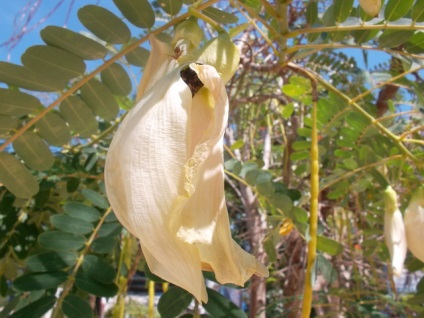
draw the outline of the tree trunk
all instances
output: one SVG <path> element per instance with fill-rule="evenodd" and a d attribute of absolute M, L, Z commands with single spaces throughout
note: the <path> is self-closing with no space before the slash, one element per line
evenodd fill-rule
<path fill-rule="evenodd" d="M 266 263 L 266 254 L 262 244 L 263 239 L 265 238 L 266 230 L 266 221 L 264 216 L 259 213 L 258 208 L 258 204 L 255 196 L 251 189 L 251 188 L 241 185 L 241 191 L 244 201 L 247 218 L 248 234 L 251 247 L 254 254 L 261 263 Z M 251 282 L 250 291 L 249 317 L 265 318 L 266 294 L 266 279 L 261 277 L 253 276 Z"/>

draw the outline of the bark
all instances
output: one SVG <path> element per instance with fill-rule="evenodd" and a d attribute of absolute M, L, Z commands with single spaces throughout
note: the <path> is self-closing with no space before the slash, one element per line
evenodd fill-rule
<path fill-rule="evenodd" d="M 262 242 L 265 237 L 266 231 L 266 221 L 264 216 L 259 213 L 258 208 L 258 203 L 254 194 L 250 188 L 243 185 L 241 187 L 241 191 L 244 201 L 247 218 L 248 233 L 251 247 L 255 255 L 261 263 L 266 263 L 266 254 Z M 250 292 L 249 317 L 265 318 L 266 294 L 266 279 L 255 276 L 253 276 L 251 281 Z"/>
<path fill-rule="evenodd" d="M 286 279 L 284 283 L 283 292 L 285 299 L 292 299 L 285 307 L 288 318 L 296 318 L 300 316 L 301 312 L 301 305 L 302 303 L 301 298 L 303 290 L 305 272 L 304 270 L 306 261 L 305 256 L 306 244 L 304 240 L 300 235 L 298 231 L 292 231 L 289 235 L 285 237 L 285 256 L 288 261 Z"/>

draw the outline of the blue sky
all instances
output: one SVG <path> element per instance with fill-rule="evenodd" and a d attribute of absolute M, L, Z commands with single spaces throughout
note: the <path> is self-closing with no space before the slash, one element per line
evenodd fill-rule
<path fill-rule="evenodd" d="M 7 1 L 3 0 L 0 5 L 0 41 L 0 60 L 20 64 L 20 57 L 27 47 L 34 45 L 44 44 L 39 35 L 39 31 L 48 25 L 65 26 L 76 32 L 87 31 L 79 21 L 77 17 L 77 12 L 80 7 L 89 4 L 98 4 L 121 16 L 112 0 L 23 0 Z M 28 28 L 30 31 L 23 36 L 19 43 L 13 48 L 9 45 L 5 44 L 16 32 L 24 26 L 27 19 L 29 19 Z M 134 27 L 128 24 L 132 31 L 133 36 L 137 36 L 141 30 Z M 51 11 L 56 6 L 58 7 L 52 14 Z M 33 5 L 40 2 L 38 8 Z M 25 15 L 21 15 L 22 10 L 25 10 Z M 34 8 L 31 13 L 29 8 Z M 19 27 L 16 30 L 15 25 Z"/>

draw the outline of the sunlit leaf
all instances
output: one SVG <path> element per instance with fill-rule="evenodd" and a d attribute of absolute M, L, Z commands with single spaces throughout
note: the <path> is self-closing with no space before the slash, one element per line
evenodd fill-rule
<path fill-rule="evenodd" d="M 25 67 L 18 65 L 6 62 L 0 61 L 0 81 L 10 85 L 18 86 L 18 87 L 30 90 L 36 91 L 49 92 L 53 92 L 60 91 L 65 88 L 67 82 L 68 81 L 64 79 L 60 80 L 44 77 L 43 74 L 36 73 L 32 71 Z"/>
<path fill-rule="evenodd" d="M 412 20 L 415 22 L 424 22 L 424 0 L 416 0 L 416 1 L 412 9 L 411 16 Z"/>
<path fill-rule="evenodd" d="M 335 18 L 336 22 L 340 23 L 346 20 L 349 16 L 353 6 L 354 0 L 334 0 L 334 5 L 333 14 Z"/>
<path fill-rule="evenodd" d="M 112 0 L 124 16 L 133 24 L 141 28 L 150 28 L 154 25 L 155 19 L 155 14 L 150 3 L 146 0 Z"/>
<path fill-rule="evenodd" d="M 282 89 L 283 93 L 290 97 L 296 98 L 302 96 L 305 92 L 304 88 L 301 87 L 293 84 L 287 84 L 282 87 Z"/>
<path fill-rule="evenodd" d="M 404 49 L 410 53 L 415 54 L 419 54 L 424 53 L 424 33 L 422 32 L 418 32 L 414 34 L 404 46 Z"/>
<path fill-rule="evenodd" d="M 122 66 L 118 63 L 114 63 L 105 70 L 101 72 L 101 79 L 103 83 L 107 86 L 114 95 L 125 96 L 131 93 L 132 87 L 131 81 L 128 74 Z"/>
<path fill-rule="evenodd" d="M 317 19 L 318 15 L 318 5 L 316 1 L 312 1 L 308 3 L 306 9 L 306 20 L 309 25 L 313 25 Z"/>
<path fill-rule="evenodd" d="M 338 242 L 332 239 L 322 236 L 318 236 L 317 239 L 317 249 L 328 254 L 333 256 L 338 255 L 343 251 L 343 246 Z"/>
<path fill-rule="evenodd" d="M 114 119 L 117 115 L 119 111 L 119 107 L 117 103 L 109 89 L 102 83 L 96 79 L 92 79 L 86 84 L 81 88 L 81 97 L 94 113 L 96 115 L 106 120 L 110 120 Z"/>
<path fill-rule="evenodd" d="M 378 40 L 381 47 L 385 47 L 390 48 L 396 47 L 406 42 L 411 38 L 415 31 L 411 30 L 385 30 L 380 36 Z"/>
<path fill-rule="evenodd" d="M 47 144 L 36 134 L 30 131 L 26 131 L 19 137 L 13 142 L 13 147 L 17 155 L 32 169 L 39 171 L 48 170 L 53 166 L 55 159 Z"/>
<path fill-rule="evenodd" d="M 114 14 L 108 10 L 102 7 L 94 5 L 86 5 L 78 10 L 78 17 L 82 24 L 96 36 L 108 43 L 115 44 L 122 44 L 128 42 L 131 37 L 130 31 L 126 24 Z"/>
<path fill-rule="evenodd" d="M 205 15 L 209 17 L 218 23 L 222 24 L 226 24 L 237 23 L 238 21 L 238 17 L 232 14 L 213 7 L 209 7 L 201 12 L 205 14 Z"/>
<path fill-rule="evenodd" d="M 388 21 L 394 21 L 399 19 L 405 16 L 407 12 L 411 9 L 414 0 L 389 0 L 386 5 L 384 13 L 385 19 Z"/>
<path fill-rule="evenodd" d="M 262 8 L 262 4 L 260 0 L 241 0 L 240 2 L 244 4 L 246 6 L 253 10 L 254 12 L 258 13 L 260 12 Z"/>
<path fill-rule="evenodd" d="M 361 31 L 363 30 L 356 30 L 358 31 L 353 31 L 352 34 L 355 40 L 355 42 L 359 44 L 370 41 L 372 39 L 378 34 L 379 30 L 367 30 Z"/>
<path fill-rule="evenodd" d="M 21 58 L 22 64 L 29 69 L 39 74 L 41 74 L 45 77 L 50 77 L 54 79 L 62 80 L 66 81 L 81 75 L 83 75 L 86 67 L 84 62 L 80 57 L 58 48 L 42 45 L 34 46 L 27 49 Z"/>
<path fill-rule="evenodd" d="M 70 30 L 63 28 L 55 26 L 48 26 L 40 32 L 41 37 L 46 44 L 57 47 L 74 54 L 86 60 L 94 60 L 103 58 L 107 54 L 107 50 L 104 46 L 97 42 L 80 34 Z"/>

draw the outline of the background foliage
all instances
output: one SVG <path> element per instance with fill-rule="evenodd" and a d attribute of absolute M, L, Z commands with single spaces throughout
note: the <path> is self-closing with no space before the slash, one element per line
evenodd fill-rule
<path fill-rule="evenodd" d="M 249 287 L 249 316 L 296 317 L 301 307 L 308 241 L 310 184 L 311 112 L 316 99 L 319 140 L 320 186 L 317 258 L 314 265 L 313 316 L 388 317 L 424 315 L 424 292 L 422 280 L 416 287 L 413 278 L 420 273 L 424 265 L 409 254 L 405 274 L 414 286 L 395 283 L 388 266 L 389 256 L 383 241 L 383 219 L 382 194 L 388 183 L 396 190 L 403 210 L 413 192 L 423 181 L 423 106 L 424 0 L 385 0 L 378 16 L 368 16 L 354 0 L 315 1 L 253 0 L 208 1 L 172 0 L 114 0 L 114 12 L 94 4 L 80 7 L 77 17 L 87 30 L 71 30 L 58 26 L 45 26 L 39 34 L 44 44 L 29 47 L 21 58 L 22 65 L 0 62 L 0 151 L 0 271 L 1 317 L 39 317 L 51 310 L 52 317 L 89 317 L 99 314 L 94 299 L 117 296 L 113 317 L 121 317 L 125 310 L 125 296 L 136 271 L 146 271 L 148 279 L 159 281 L 146 268 L 137 242 L 118 223 L 108 204 L 103 183 L 104 158 L 113 134 L 121 119 L 132 105 L 138 80 L 149 56 L 148 35 L 154 34 L 163 41 L 170 41 L 174 26 L 188 17 L 190 5 L 205 16 L 199 20 L 207 39 L 217 35 L 212 25 L 218 24 L 230 33 L 242 54 L 239 70 L 229 84 L 230 121 L 226 134 L 226 187 L 234 237 L 247 249 L 269 264 L 271 274 L 267 281 L 255 277 Z M 162 296 L 158 307 L 163 317 L 175 317 L 187 307 L 193 298 L 180 288 L 172 287 Z M 204 307 L 211 317 L 243 317 L 246 313 L 209 288 L 210 302 Z M 374 67 L 369 66 L 371 58 L 382 61 Z"/>

